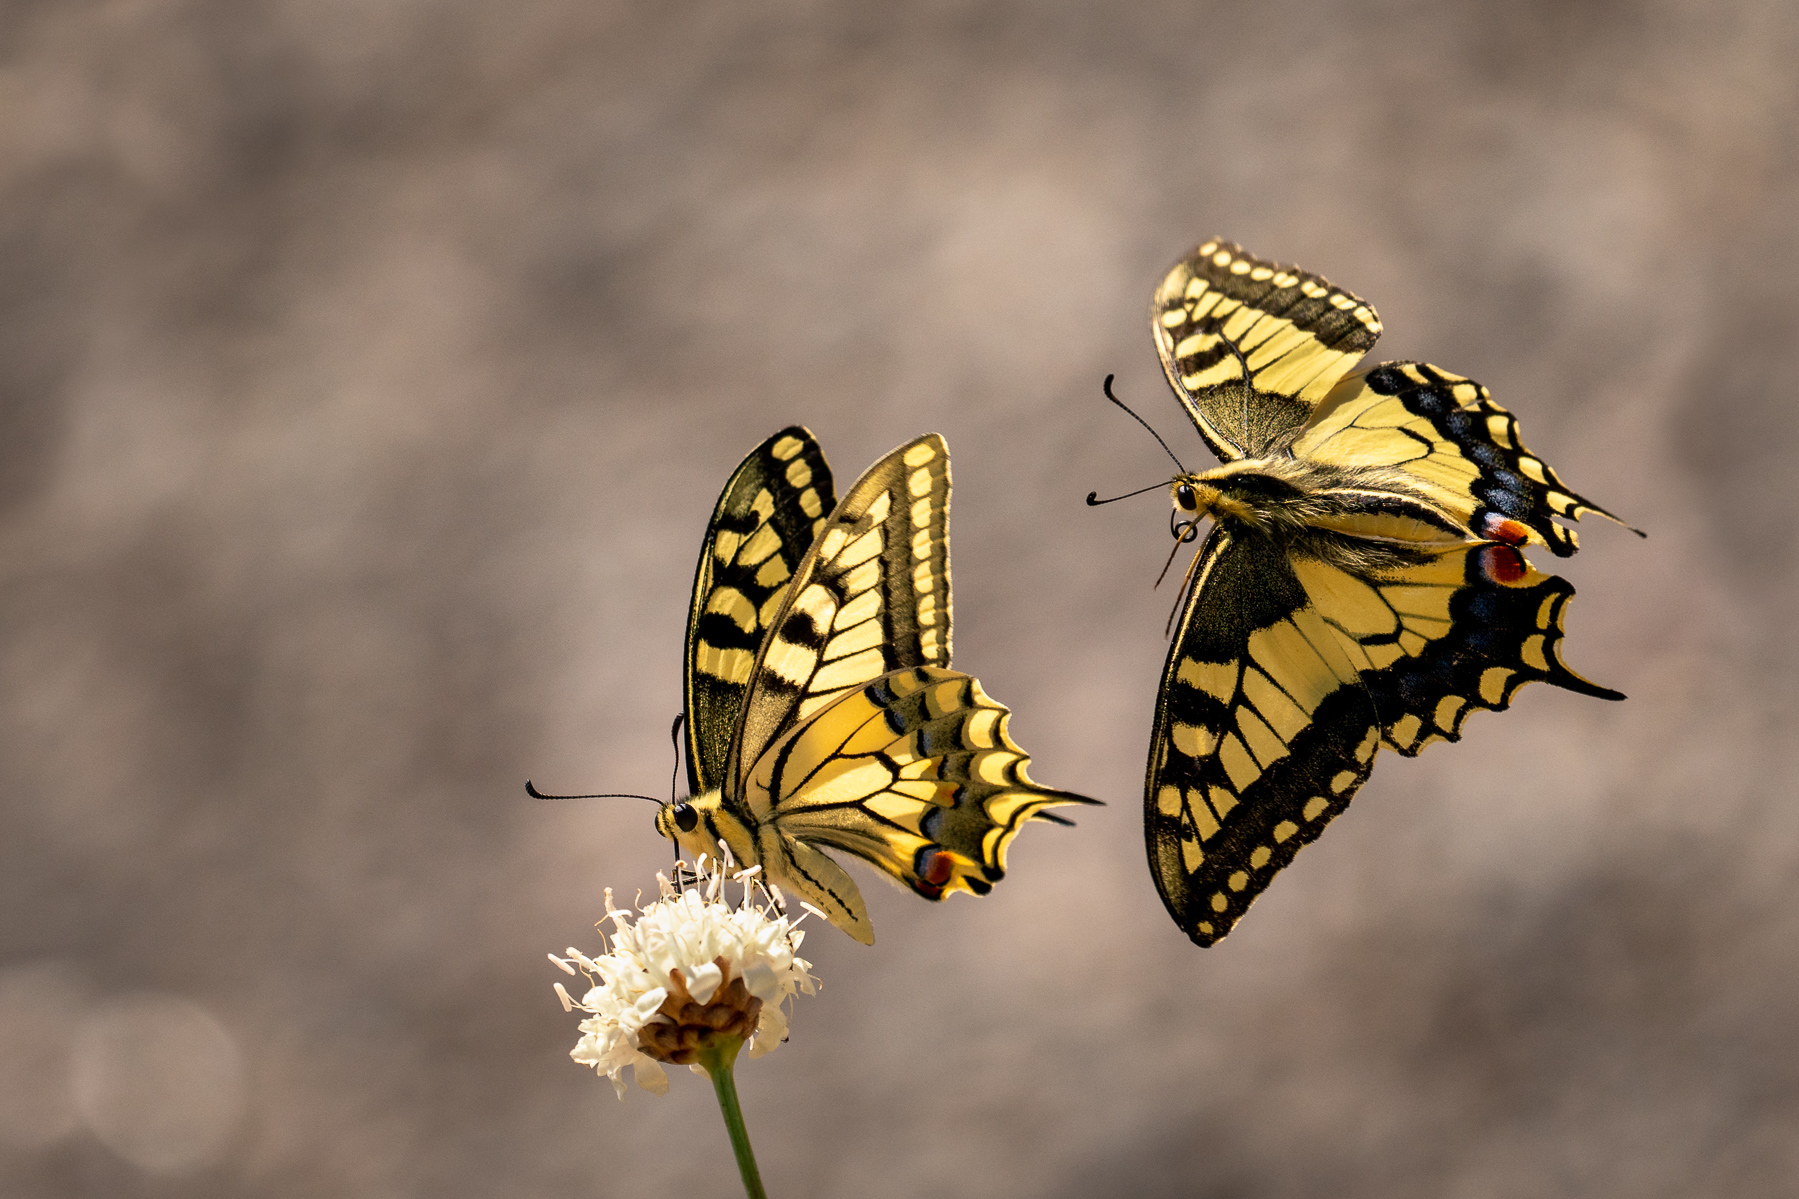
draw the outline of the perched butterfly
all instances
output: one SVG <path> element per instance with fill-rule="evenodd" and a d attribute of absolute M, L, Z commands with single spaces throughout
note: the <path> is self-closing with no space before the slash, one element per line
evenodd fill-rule
<path fill-rule="evenodd" d="M 1008 709 L 986 695 L 977 679 L 950 669 L 949 460 L 944 439 L 932 433 L 903 445 L 869 468 L 839 504 L 833 501 L 831 472 L 809 431 L 795 426 L 775 434 L 744 459 L 723 490 L 707 532 L 696 574 L 686 645 L 686 747 L 691 798 L 662 808 L 656 827 L 689 855 L 718 854 L 721 841 L 742 866 L 760 864 L 770 880 L 814 905 L 858 941 L 873 943 L 872 928 L 854 880 L 819 848 L 837 848 L 862 858 L 931 900 L 959 891 L 985 895 L 1003 875 L 1009 844 L 1028 819 L 1068 823 L 1044 809 L 1096 801 L 1036 785 L 1027 775 L 1028 756 L 1007 735 Z"/>
<path fill-rule="evenodd" d="M 1570 584 L 1537 571 L 1519 551 L 1532 543 L 1564 557 L 1576 550 L 1576 534 L 1551 520 L 1605 511 L 1569 490 L 1519 439 L 1517 422 L 1477 383 L 1427 364 L 1395 361 L 1350 374 L 1383 328 L 1371 305 L 1317 276 L 1255 258 L 1234 244 L 1210 240 L 1171 269 L 1154 296 L 1151 324 L 1167 376 L 1201 436 L 1225 465 L 1172 480 L 1177 539 L 1195 539 L 1202 516 L 1214 522 L 1187 575 L 1190 592 L 1163 673 L 1148 763 L 1145 808 L 1149 862 L 1167 909 L 1192 940 L 1205 947 L 1225 936 L 1271 879 L 1344 808 L 1369 773 L 1381 745 L 1412 757 L 1434 739 L 1456 740 L 1471 711 L 1505 709 L 1520 686 L 1538 680 L 1604 699 L 1624 698 L 1573 673 L 1559 657 Z"/>

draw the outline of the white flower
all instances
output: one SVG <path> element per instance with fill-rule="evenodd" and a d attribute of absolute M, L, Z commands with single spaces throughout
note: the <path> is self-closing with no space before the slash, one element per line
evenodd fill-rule
<path fill-rule="evenodd" d="M 660 1062 L 693 1064 L 696 1050 L 715 1037 L 748 1037 L 751 1058 L 762 1056 L 786 1038 L 788 1023 L 782 1004 L 798 990 L 812 995 L 817 985 L 806 961 L 794 955 L 804 936 L 781 911 L 778 890 L 773 895 L 757 880 L 760 866 L 733 872 L 728 861 L 709 864 L 703 854 L 690 883 L 681 863 L 676 871 L 686 884 L 680 888 L 658 873 L 661 898 L 642 909 L 636 920 L 613 905 L 611 888 L 605 890 L 607 917 L 615 923 L 608 951 L 592 959 L 571 948 L 566 959 L 549 956 L 567 974 L 584 973 L 592 986 L 577 1004 L 559 982 L 554 986 L 566 1009 L 590 1013 L 579 1025 L 582 1036 L 570 1057 L 610 1077 L 621 1100 L 626 1089 L 620 1072 L 631 1065 L 638 1085 L 656 1094 L 666 1093 L 669 1082 Z M 741 903 L 733 907 L 720 896 L 727 875 L 745 888 Z"/>

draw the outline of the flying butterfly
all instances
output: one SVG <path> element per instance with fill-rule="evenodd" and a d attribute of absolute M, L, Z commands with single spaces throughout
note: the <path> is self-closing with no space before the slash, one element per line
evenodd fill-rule
<path fill-rule="evenodd" d="M 948 527 L 951 482 L 947 445 L 932 433 L 900 446 L 869 468 L 838 503 L 823 452 L 807 430 L 792 426 L 770 437 L 739 464 L 717 501 L 697 567 L 686 641 L 686 751 L 690 798 L 662 807 L 655 827 L 693 859 L 726 845 L 739 865 L 761 865 L 767 878 L 816 907 L 856 940 L 873 943 L 873 932 L 856 883 L 822 848 L 835 848 L 862 858 L 929 900 L 959 891 L 984 895 L 1003 875 L 1012 839 L 1030 819 L 1069 823 L 1046 809 L 1096 800 L 1036 785 L 1027 774 L 1029 756 L 1008 736 L 1009 709 L 987 695 L 976 678 L 951 670 L 951 603 Z"/>
<path fill-rule="evenodd" d="M 1567 557 L 1578 547 L 1575 533 L 1551 519 L 1611 514 L 1572 491 L 1520 441 L 1517 421 L 1472 380 L 1420 362 L 1390 362 L 1351 373 L 1383 329 L 1372 305 L 1316 275 L 1254 257 L 1235 244 L 1213 239 L 1174 265 L 1154 295 L 1151 324 L 1166 375 L 1199 433 L 1224 465 L 1171 481 L 1176 542 L 1196 540 L 1202 517 L 1213 523 L 1187 574 L 1187 597 L 1160 682 L 1146 781 L 1146 838 L 1152 875 L 1174 921 L 1201 947 L 1222 939 L 1282 867 L 1348 805 L 1383 745 L 1409 758 L 1435 739 L 1454 741 L 1472 711 L 1505 709 L 1520 686 L 1538 680 L 1606 700 L 1624 697 L 1569 670 L 1559 654 L 1571 585 L 1535 569 L 1520 552 L 1530 544 Z"/>

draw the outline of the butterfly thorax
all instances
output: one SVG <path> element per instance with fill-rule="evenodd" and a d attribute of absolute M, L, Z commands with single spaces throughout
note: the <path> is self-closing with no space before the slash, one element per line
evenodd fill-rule
<path fill-rule="evenodd" d="M 697 861 L 701 854 L 717 858 L 721 842 L 728 847 L 735 861 L 742 866 L 757 865 L 759 858 L 752 834 L 742 821 L 724 806 L 721 789 L 713 789 L 660 808 L 656 818 L 657 831 L 676 843 L 679 852 L 688 862 Z"/>

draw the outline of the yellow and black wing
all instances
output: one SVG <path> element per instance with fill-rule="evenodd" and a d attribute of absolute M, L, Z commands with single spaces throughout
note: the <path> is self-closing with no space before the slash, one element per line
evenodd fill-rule
<path fill-rule="evenodd" d="M 1332 390 L 1288 448 L 1295 458 L 1342 469 L 1348 478 L 1373 481 L 1380 487 L 1423 501 L 1477 538 L 1544 545 L 1558 556 L 1570 556 L 1578 546 L 1576 534 L 1552 518 L 1576 519 L 1590 511 L 1622 524 L 1618 517 L 1567 488 L 1549 466 L 1523 446 L 1516 417 L 1493 401 L 1485 386 L 1423 362 L 1389 362 L 1345 379 Z"/>
<path fill-rule="evenodd" d="M 1169 912 L 1195 942 L 1208 946 L 1224 936 L 1277 872 L 1344 807 L 1367 776 L 1381 744 L 1410 756 L 1435 739 L 1456 740 L 1470 711 L 1505 709 L 1519 686 L 1538 680 L 1609 700 L 1623 697 L 1576 675 L 1561 661 L 1562 621 L 1573 590 L 1565 580 L 1537 572 L 1512 545 L 1474 543 L 1426 550 L 1364 544 L 1353 555 L 1292 553 L 1271 539 L 1215 527 L 1200 555 L 1194 591 L 1165 667 L 1153 732 L 1144 806 L 1150 867 Z"/>
<path fill-rule="evenodd" d="M 791 578 L 835 504 L 832 476 L 819 446 L 807 430 L 797 426 L 781 430 L 752 451 L 737 468 L 721 493 L 708 527 L 696 573 L 686 641 L 686 720 L 689 787 L 694 796 L 724 785 L 731 744 L 759 648 Z"/>
<path fill-rule="evenodd" d="M 1255 258 L 1237 245 L 1216 239 L 1206 242 L 1173 267 L 1157 289 L 1152 306 L 1152 327 L 1166 375 L 1208 446 L 1224 461 L 1260 456 L 1302 427 L 1336 384 L 1374 344 L 1382 329 L 1377 313 L 1366 302 L 1315 274 Z"/>
<path fill-rule="evenodd" d="M 824 521 L 769 620 L 754 662 L 731 754 L 734 785 L 727 785 L 728 799 L 742 794 L 741 783 L 767 746 L 794 725 L 840 697 L 892 671 L 917 666 L 949 666 L 951 646 L 951 600 L 948 529 L 951 482 L 947 448 L 941 436 L 930 433 L 898 448 L 867 469 Z"/>
<path fill-rule="evenodd" d="M 872 931 L 853 879 L 815 847 L 838 848 L 862 858 L 929 899 L 940 900 L 957 891 L 985 895 L 1004 875 L 1008 847 L 1024 823 L 1053 806 L 1095 802 L 1075 794 L 1040 787 L 1027 776 L 1028 756 L 1008 735 L 1009 709 L 987 696 L 975 678 L 947 669 L 926 666 L 893 671 L 839 697 L 783 736 L 760 755 L 746 787 L 747 806 L 756 823 L 757 848 L 764 866 L 859 940 L 872 944 Z"/>

